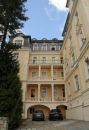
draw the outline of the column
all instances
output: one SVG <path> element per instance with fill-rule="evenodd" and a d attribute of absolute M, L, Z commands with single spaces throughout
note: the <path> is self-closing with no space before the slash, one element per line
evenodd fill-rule
<path fill-rule="evenodd" d="M 54 101 L 54 84 L 51 84 L 52 88 L 52 101 Z"/>
<path fill-rule="evenodd" d="M 40 84 L 38 84 L 38 101 L 40 101 Z"/>
<path fill-rule="evenodd" d="M 41 78 L 41 65 L 39 65 L 39 81 Z"/>
<path fill-rule="evenodd" d="M 51 65 L 51 78 L 53 81 L 53 65 Z"/>

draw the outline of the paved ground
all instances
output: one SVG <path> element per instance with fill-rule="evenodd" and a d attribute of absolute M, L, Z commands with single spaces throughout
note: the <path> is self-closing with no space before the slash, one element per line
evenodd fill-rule
<path fill-rule="evenodd" d="M 89 122 L 79 121 L 75 120 L 71 120 L 59 121 L 35 121 L 27 120 L 23 122 L 21 126 L 18 130 L 89 130 Z"/>

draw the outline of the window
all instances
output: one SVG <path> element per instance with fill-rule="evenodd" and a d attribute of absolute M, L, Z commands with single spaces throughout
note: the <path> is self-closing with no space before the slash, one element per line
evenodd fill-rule
<path fill-rule="evenodd" d="M 75 21 L 76 27 L 79 23 L 79 19 L 78 12 L 76 12 L 75 17 Z"/>
<path fill-rule="evenodd" d="M 89 79 L 89 61 L 88 57 L 85 61 L 86 63 L 85 64 L 85 68 L 86 78 Z"/>
<path fill-rule="evenodd" d="M 37 57 L 33 57 L 33 64 L 37 64 Z"/>
<path fill-rule="evenodd" d="M 55 70 L 53 73 L 53 80 L 56 80 L 56 77 L 57 75 Z"/>
<path fill-rule="evenodd" d="M 60 61 L 62 65 L 63 63 L 63 57 L 60 57 Z"/>
<path fill-rule="evenodd" d="M 62 80 L 64 78 L 64 74 L 62 70 L 61 74 Z"/>
<path fill-rule="evenodd" d="M 86 40 L 86 39 L 82 30 L 81 29 L 79 34 L 80 40 L 80 47 L 81 47 L 85 44 Z"/>
<path fill-rule="evenodd" d="M 54 88 L 54 95 L 56 98 L 57 94 L 57 88 Z"/>
<path fill-rule="evenodd" d="M 22 47 L 22 40 L 15 40 L 16 45 L 21 45 Z"/>
<path fill-rule="evenodd" d="M 31 97 L 35 97 L 35 89 L 31 89 Z"/>
<path fill-rule="evenodd" d="M 42 64 L 45 64 L 46 62 L 46 57 L 42 57 Z"/>
<path fill-rule="evenodd" d="M 46 88 L 41 88 L 41 97 L 46 97 Z"/>
<path fill-rule="evenodd" d="M 77 92 L 79 89 L 79 79 L 77 74 L 75 77 L 75 88 Z"/>
<path fill-rule="evenodd" d="M 70 97 L 71 93 L 71 86 L 69 81 L 68 86 L 68 94 Z"/>
<path fill-rule="evenodd" d="M 63 96 L 64 98 L 65 96 L 65 88 L 62 88 Z"/>
<path fill-rule="evenodd" d="M 52 57 L 52 63 L 55 64 L 55 57 Z"/>
<path fill-rule="evenodd" d="M 75 62 L 75 55 L 73 51 L 72 56 L 72 66 Z"/>
<path fill-rule="evenodd" d="M 87 68 L 88 76 L 89 78 L 89 64 L 87 64 Z"/>
<path fill-rule="evenodd" d="M 42 72 L 42 78 L 46 78 L 46 72 Z"/>
<path fill-rule="evenodd" d="M 36 76 L 36 72 L 32 72 L 32 78 L 34 79 Z"/>
<path fill-rule="evenodd" d="M 53 51 L 55 51 L 56 50 L 56 46 L 52 46 L 51 49 Z"/>
<path fill-rule="evenodd" d="M 37 51 L 38 49 L 38 45 L 34 45 L 33 48 L 34 51 Z"/>
<path fill-rule="evenodd" d="M 42 48 L 43 51 L 46 51 L 47 50 L 47 46 L 45 45 L 43 45 Z"/>

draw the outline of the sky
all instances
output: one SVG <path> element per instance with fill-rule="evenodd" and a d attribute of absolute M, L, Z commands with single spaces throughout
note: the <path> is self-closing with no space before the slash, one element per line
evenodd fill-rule
<path fill-rule="evenodd" d="M 21 31 L 27 35 L 31 35 L 32 38 L 35 38 L 40 40 L 41 39 L 46 38 L 50 40 L 51 39 L 55 38 L 62 39 L 62 34 L 63 30 L 67 15 L 68 11 L 69 10 L 65 8 L 66 4 L 66 1 L 68 0 L 28 0 L 26 4 L 26 8 L 27 10 L 26 14 L 29 18 L 29 20 L 25 22 L 24 27 Z"/>

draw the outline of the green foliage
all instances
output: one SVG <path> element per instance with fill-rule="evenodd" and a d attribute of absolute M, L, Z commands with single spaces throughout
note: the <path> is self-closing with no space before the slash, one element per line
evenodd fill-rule
<path fill-rule="evenodd" d="M 9 49 L 9 44 L 8 47 L 6 45 L 5 49 L 1 50 L 0 51 L 0 117 L 8 117 L 9 125 L 9 130 L 13 130 L 17 127 L 18 127 L 21 121 L 22 107 L 23 105 L 22 100 L 22 96 L 21 83 L 18 75 L 19 71 L 19 66 L 18 62 L 15 58 L 15 57 L 12 52 L 11 49 L 11 45 Z"/>
<path fill-rule="evenodd" d="M 17 29 L 19 29 L 23 27 L 23 21 L 26 21 L 28 19 L 25 15 L 26 10 L 25 7 L 25 2 L 28 0 L 0 0 L 0 26 L 1 24 L 0 29 L 2 31 L 4 35 L 3 37 L 2 46 L 1 45 L 2 49 L 4 46 L 7 34 L 8 31 L 10 33 L 8 34 L 13 34 L 15 33 Z"/>

